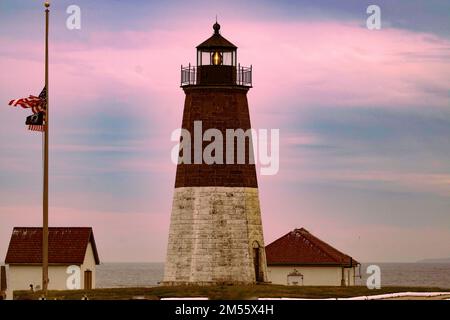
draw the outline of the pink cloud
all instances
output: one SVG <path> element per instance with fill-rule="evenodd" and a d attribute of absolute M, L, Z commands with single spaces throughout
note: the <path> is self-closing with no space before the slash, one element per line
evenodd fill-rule
<path fill-rule="evenodd" d="M 116 261 L 165 261 L 165 244 L 167 240 L 170 216 L 166 213 L 129 212 L 125 214 L 88 210 L 80 210 L 62 207 L 50 207 L 49 212 L 49 220 L 50 226 L 89 226 L 93 228 L 101 260 L 105 262 Z M 42 212 L 39 206 L 0 207 L 0 218 L 2 222 L 0 226 L 0 256 L 5 257 L 13 226 L 42 226 Z"/>
<path fill-rule="evenodd" d="M 448 92 L 450 85 L 449 41 L 436 36 L 392 29 L 369 31 L 354 24 L 320 23 L 254 22 L 231 21 L 223 23 L 222 34 L 239 47 L 238 56 L 242 65 L 254 65 L 254 87 L 248 94 L 254 127 L 280 127 L 293 110 L 292 101 L 299 107 L 322 105 L 341 107 L 374 106 L 397 108 L 412 106 L 448 106 L 448 96 L 439 96 L 434 92 Z M 129 32 L 93 33 L 87 43 L 54 42 L 51 46 L 51 101 L 54 114 L 63 117 L 91 115 L 105 110 L 98 108 L 98 104 L 111 102 L 131 106 L 123 111 L 129 114 L 150 119 L 159 132 L 158 137 L 126 146 L 113 144 L 100 147 L 104 151 L 141 151 L 151 147 L 160 153 L 153 161 L 133 156 L 114 165 L 133 172 L 168 172 L 167 180 L 173 179 L 174 170 L 170 160 L 170 132 L 180 126 L 184 95 L 179 87 L 179 65 L 194 62 L 196 45 L 210 35 L 210 26 L 200 26 L 192 20 L 182 20 L 185 26 L 169 30 L 155 30 L 150 28 L 145 32 Z M 284 191 L 275 189 L 268 178 L 260 179 L 266 236 L 269 241 L 296 227 L 304 226 L 325 239 L 336 238 L 336 246 L 362 260 L 374 260 L 401 255 L 400 248 L 407 248 L 408 258 L 415 258 L 414 248 L 404 241 L 392 246 L 398 234 L 404 235 L 406 239 L 416 239 L 414 230 L 382 226 L 363 227 L 354 222 L 320 218 L 306 200 L 301 201 L 301 213 L 295 221 L 280 220 L 281 211 L 292 213 L 298 211 L 295 201 L 284 204 L 277 204 Z M 140 212 L 130 212 L 123 215 L 69 208 L 52 208 L 52 225 L 93 225 L 100 247 L 102 258 L 106 260 L 163 260 L 170 212 L 170 194 L 165 198 L 167 211 L 150 215 Z M 43 84 L 42 43 L 2 38 L 0 42 L 8 44 L 0 61 L 0 101 L 29 94 L 28 90 L 39 90 Z M 299 159 L 282 156 L 282 165 L 279 176 L 269 178 L 287 182 L 298 179 L 352 181 L 383 181 L 398 187 L 449 194 L 449 175 L 399 174 L 388 171 L 350 172 L 308 172 Z M 40 207 L 3 207 L 0 214 L 0 244 L 7 243 L 11 227 L 18 225 L 40 225 Z M 421 251 L 437 256 L 444 254 L 444 248 L 441 244 L 428 253 L 426 245 L 448 238 L 448 230 L 420 229 L 427 240 Z M 26 159 L 2 155 L 0 166 L 5 170 L 15 170 L 26 166 Z M 288 136 L 284 143 L 290 147 L 320 142 L 318 137 L 306 135 Z M 55 144 L 58 151 L 87 152 L 99 149 L 90 145 Z M 26 138 L 17 136 L 17 122 L 7 121 L 1 131 L 15 136 L 15 143 Z M 95 195 L 77 195 L 81 201 L 107 201 L 111 195 L 106 194 L 99 198 Z M 52 123 L 56 133 L 69 132 L 63 123 Z M 365 235 L 365 241 L 356 242 L 354 229 Z M 108 170 L 96 164 L 88 164 L 95 170 Z M 65 164 L 75 173 L 80 169 L 73 164 Z M 373 252 L 366 249 L 373 243 L 377 244 Z M 382 234 L 387 240 L 377 243 Z M 73 134 L 86 133 L 88 129 Z M 4 141 L 3 147 L 11 142 Z"/>
<path fill-rule="evenodd" d="M 254 87 L 252 91 L 252 104 L 265 107 L 265 111 L 273 110 L 274 105 L 282 109 L 293 97 L 299 106 L 317 105 L 344 106 L 387 106 L 391 107 L 425 105 L 429 106 L 446 105 L 448 98 L 428 92 L 429 86 L 442 90 L 450 88 L 450 61 L 448 57 L 450 42 L 437 36 L 393 29 L 370 31 L 355 24 L 339 24 L 331 22 L 288 23 L 282 22 L 250 22 L 245 25 L 241 22 L 228 22 L 222 27 L 224 36 L 239 45 L 239 59 L 245 65 L 254 64 Z M 66 113 L 72 112 L 66 105 L 77 104 L 77 108 L 83 110 L 87 101 L 109 98 L 144 104 L 139 111 L 155 113 L 171 111 L 178 113 L 182 104 L 183 93 L 177 89 L 180 63 L 195 62 L 195 45 L 199 43 L 209 26 L 200 27 L 193 23 L 194 29 L 155 30 L 150 28 L 145 32 L 92 33 L 87 43 L 71 43 L 57 42 L 52 44 L 52 91 L 55 102 Z M 37 87 L 42 76 L 41 43 L 25 43 L 10 39 L 7 54 L 1 65 L 8 75 L 4 90 L 11 93 L 17 92 L 17 82 L 26 87 Z M 21 56 L 16 54 L 21 47 L 36 53 L 31 58 L 28 54 Z M 155 104 L 147 104 L 150 95 Z M 26 74 L 28 79 L 23 83 Z"/>
<path fill-rule="evenodd" d="M 447 226 L 396 226 L 389 223 L 365 223 L 357 219 L 351 218 L 343 214 L 339 214 L 336 208 L 336 215 L 324 215 L 317 211 L 317 207 L 313 205 L 306 199 L 296 199 L 295 203 L 291 202 L 286 205 L 282 193 L 273 195 L 281 200 L 275 203 L 269 202 L 265 196 L 274 191 L 264 187 L 261 191 L 262 216 L 263 220 L 265 241 L 268 244 L 295 228 L 305 227 L 309 231 L 321 239 L 353 257 L 361 262 L 397 262 L 406 261 L 413 262 L 425 258 L 448 257 L 448 245 L 450 238 Z"/>

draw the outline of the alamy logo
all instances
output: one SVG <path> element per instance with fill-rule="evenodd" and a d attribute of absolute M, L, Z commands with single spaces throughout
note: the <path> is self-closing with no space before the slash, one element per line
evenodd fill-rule
<path fill-rule="evenodd" d="M 366 284 L 368 289 L 372 290 L 373 289 L 380 289 L 381 287 L 381 270 L 379 266 L 375 265 L 371 265 L 367 267 L 366 273 L 371 275 L 367 278 Z"/>
<path fill-rule="evenodd" d="M 369 30 L 380 30 L 381 28 L 381 8 L 377 5 L 371 5 L 367 7 L 366 13 L 371 15 L 366 19 L 366 25 Z"/>
<path fill-rule="evenodd" d="M 274 175 L 278 173 L 279 167 L 279 129 L 270 129 L 270 142 L 269 139 L 269 130 L 265 129 L 253 130 L 255 129 L 249 129 L 245 131 L 242 129 L 225 129 L 225 138 L 222 131 L 214 128 L 207 129 L 203 133 L 202 121 L 194 121 L 193 141 L 189 130 L 185 129 L 177 129 L 172 132 L 171 137 L 171 141 L 179 142 L 173 148 L 171 154 L 171 159 L 174 164 L 200 164 L 204 163 L 209 165 L 214 164 L 260 164 L 260 175 Z M 209 143 L 203 149 L 204 141 Z"/>
<path fill-rule="evenodd" d="M 71 265 L 67 267 L 66 272 L 69 275 L 66 281 L 66 286 L 68 290 L 76 290 L 81 288 L 81 270 L 79 266 L 75 265 Z"/>
<path fill-rule="evenodd" d="M 71 5 L 67 7 L 66 12 L 66 13 L 70 15 L 67 17 L 66 24 L 67 29 L 72 30 L 80 30 L 81 28 L 81 9 L 79 6 L 75 5 Z"/>

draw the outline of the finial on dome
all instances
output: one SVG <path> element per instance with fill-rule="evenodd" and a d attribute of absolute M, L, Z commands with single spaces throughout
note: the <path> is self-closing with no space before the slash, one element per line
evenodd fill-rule
<path fill-rule="evenodd" d="M 220 24 L 218 24 L 217 19 L 217 14 L 216 16 L 216 21 L 214 25 L 213 26 L 214 32 L 215 34 L 219 34 L 220 26 Z"/>

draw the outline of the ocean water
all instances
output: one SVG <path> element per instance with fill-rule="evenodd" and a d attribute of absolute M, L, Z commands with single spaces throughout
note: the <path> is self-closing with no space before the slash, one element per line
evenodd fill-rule
<path fill-rule="evenodd" d="M 450 263 L 364 263 L 361 267 L 361 279 L 357 278 L 357 285 L 365 285 L 368 275 L 366 274 L 367 266 L 372 264 L 380 266 L 381 272 L 381 286 L 414 286 L 450 288 Z M 163 278 L 164 267 L 164 263 L 104 263 L 97 267 L 97 278 L 96 283 L 98 288 L 129 287 L 148 287 L 157 285 Z"/>
<path fill-rule="evenodd" d="M 365 286 L 367 277 L 370 276 L 366 272 L 368 265 L 378 265 L 381 270 L 381 286 L 406 286 L 431 287 L 450 288 L 450 263 L 368 263 L 370 264 L 364 263 L 361 266 L 361 274 L 362 278 L 357 283 Z"/>
<path fill-rule="evenodd" d="M 128 287 L 146 287 L 155 286 L 163 279 L 164 269 L 164 263 L 101 263 L 96 270 L 96 288 L 103 288 Z"/>

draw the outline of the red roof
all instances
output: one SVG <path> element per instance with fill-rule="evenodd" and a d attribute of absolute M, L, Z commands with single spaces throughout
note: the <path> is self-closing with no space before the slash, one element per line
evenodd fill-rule
<path fill-rule="evenodd" d="M 82 264 L 84 260 L 89 241 L 92 247 L 96 264 L 100 263 L 94 238 L 92 228 L 88 227 L 49 227 L 49 264 Z M 6 264 L 42 264 L 42 228 L 30 227 L 14 227 L 5 261 Z"/>
<path fill-rule="evenodd" d="M 339 251 L 316 237 L 303 228 L 301 228 L 290 232 L 266 246 L 265 251 L 266 251 L 267 265 L 326 265 L 355 266 L 359 263 L 347 255 Z"/>

